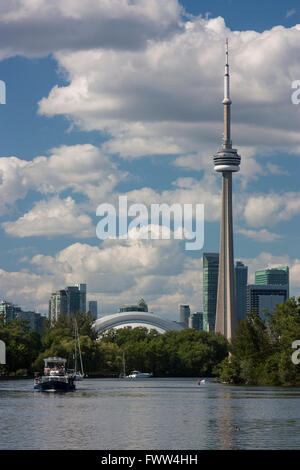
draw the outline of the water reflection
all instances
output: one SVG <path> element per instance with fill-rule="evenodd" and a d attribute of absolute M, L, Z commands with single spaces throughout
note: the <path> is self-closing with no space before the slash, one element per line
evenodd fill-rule
<path fill-rule="evenodd" d="M 219 412 L 216 421 L 216 440 L 217 448 L 221 450 L 228 450 L 234 448 L 235 435 L 237 431 L 235 431 L 236 424 L 235 413 L 235 409 L 232 405 L 233 398 L 233 394 L 229 392 L 224 392 L 220 391 L 219 396 L 220 402 L 219 407 L 222 406 L 222 413 Z"/>
<path fill-rule="evenodd" d="M 34 392 L 31 381 L 0 382 L 0 449 L 7 449 L 195 449 L 262 449 L 299 448 L 300 436 L 300 416 L 299 407 L 300 389 L 285 389 L 273 387 L 232 387 L 208 382 L 203 386 L 197 386 L 196 379 L 178 379 L 142 381 L 131 381 L 89 379 L 78 384 L 78 389 L 74 392 L 66 394 L 54 394 Z"/>

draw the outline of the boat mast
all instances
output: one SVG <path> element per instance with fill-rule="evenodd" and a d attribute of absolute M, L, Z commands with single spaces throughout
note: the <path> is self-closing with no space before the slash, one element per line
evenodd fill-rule
<path fill-rule="evenodd" d="M 74 329 L 75 344 L 74 361 L 74 371 L 76 375 L 77 372 L 77 337 L 76 322 L 76 318 L 74 317 L 75 326 Z"/>
<path fill-rule="evenodd" d="M 81 371 L 82 375 L 84 375 L 82 359 L 81 351 L 80 346 L 80 342 L 79 338 L 78 327 L 76 317 L 74 317 L 75 327 L 75 374 L 77 371 L 77 345 L 78 343 L 78 348 L 79 354 Z"/>
<path fill-rule="evenodd" d="M 126 376 L 125 367 L 125 354 L 123 351 L 123 372 L 124 378 Z"/>
<path fill-rule="evenodd" d="M 78 345 L 79 353 L 80 360 L 81 372 L 83 376 L 84 374 L 82 359 L 81 351 L 80 346 L 80 342 L 79 338 L 78 329 L 77 330 Z"/>

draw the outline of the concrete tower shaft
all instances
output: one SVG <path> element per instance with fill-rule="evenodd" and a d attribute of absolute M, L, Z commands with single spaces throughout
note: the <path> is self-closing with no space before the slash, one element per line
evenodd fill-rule
<path fill-rule="evenodd" d="M 220 226 L 220 240 L 219 263 L 218 288 L 217 295 L 216 316 L 215 331 L 223 334 L 230 340 L 233 336 L 237 321 L 235 298 L 234 254 L 233 243 L 233 225 L 232 202 L 232 172 L 226 172 L 222 174 L 222 206 Z"/>

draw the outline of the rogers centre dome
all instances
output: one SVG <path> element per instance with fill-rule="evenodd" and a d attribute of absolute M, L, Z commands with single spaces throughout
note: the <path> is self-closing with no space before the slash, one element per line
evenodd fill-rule
<path fill-rule="evenodd" d="M 127 311 L 110 315 L 106 315 L 98 319 L 93 323 L 93 327 L 98 334 L 103 332 L 112 328 L 126 328 L 145 327 L 149 330 L 154 329 L 161 333 L 168 331 L 180 331 L 185 328 L 177 322 L 163 319 L 151 313 L 139 311 Z"/>

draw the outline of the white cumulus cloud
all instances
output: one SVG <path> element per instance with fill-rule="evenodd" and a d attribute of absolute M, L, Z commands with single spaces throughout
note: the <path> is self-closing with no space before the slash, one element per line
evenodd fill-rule
<path fill-rule="evenodd" d="M 300 76 L 300 24 L 289 28 L 278 26 L 260 33 L 255 31 L 230 31 L 221 17 L 209 19 L 196 17 L 183 24 L 180 30 L 164 38 L 149 40 L 144 50 L 108 50 L 100 47 L 82 51 L 59 51 L 54 55 L 68 78 L 69 84 L 62 87 L 55 86 L 39 103 L 39 112 L 47 116 L 64 115 L 82 129 L 104 131 L 108 137 L 104 149 L 125 158 L 136 158 L 140 156 L 172 154 L 181 157 L 211 149 L 209 154 L 215 153 L 222 140 L 222 113 L 224 42 L 225 37 L 229 36 L 230 52 L 232 111 L 232 136 L 234 144 L 244 150 L 244 168 L 247 175 L 262 171 L 254 158 L 257 153 L 270 155 L 275 151 L 300 152 L 300 142 L 299 131 L 300 117 L 297 106 L 291 103 L 291 83 Z M 251 154 L 251 162 L 247 163 L 247 154 Z M 196 163 L 189 157 L 193 169 Z M 183 164 L 182 158 L 176 162 Z"/>
<path fill-rule="evenodd" d="M 0 2 L 0 57 L 10 57 L 16 55 L 23 55 L 29 57 L 41 57 L 60 50 L 85 50 L 100 47 L 106 48 L 127 49 L 143 48 L 149 38 L 167 36 L 171 32 L 179 29 L 180 7 L 177 0 L 116 0 L 11 0 L 7 2 Z"/>
<path fill-rule="evenodd" d="M 64 235 L 74 236 L 79 238 L 88 237 L 95 237 L 95 228 L 90 217 L 86 214 L 81 212 L 79 208 L 71 197 L 63 199 L 56 197 L 48 201 L 42 200 L 36 203 L 32 209 L 15 221 L 4 222 L 2 225 L 7 234 L 17 237 L 44 236 L 49 237 Z"/>

